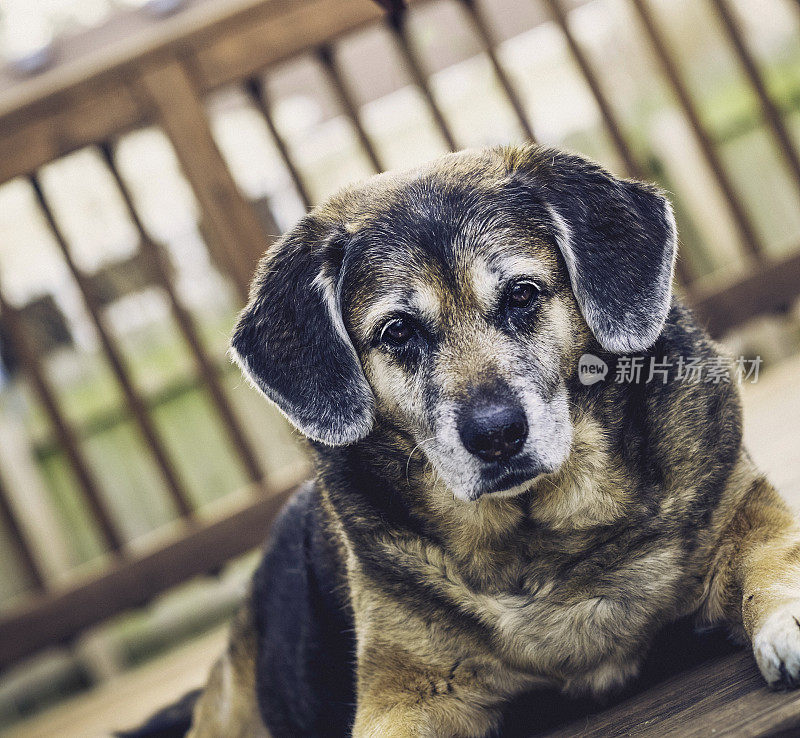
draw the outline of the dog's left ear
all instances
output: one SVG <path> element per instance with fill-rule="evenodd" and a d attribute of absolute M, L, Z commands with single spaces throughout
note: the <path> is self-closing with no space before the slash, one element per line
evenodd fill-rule
<path fill-rule="evenodd" d="M 565 260 L 573 291 L 586 322 L 603 348 L 614 353 L 632 353 L 645 350 L 655 342 L 663 327 L 670 307 L 674 264 L 677 250 L 677 232 L 671 205 L 665 196 L 655 187 L 634 181 L 618 179 L 597 165 L 582 158 L 550 150 L 539 150 L 534 181 L 541 185 L 540 195 L 550 215 L 558 246 Z"/>
<path fill-rule="evenodd" d="M 231 353 L 246 375 L 306 437 L 334 446 L 352 443 L 368 435 L 373 423 L 374 398 L 342 319 L 336 286 L 345 248 L 335 227 L 309 215 L 273 246 L 262 260 L 252 286 L 249 303 L 239 317 L 231 342 Z"/>

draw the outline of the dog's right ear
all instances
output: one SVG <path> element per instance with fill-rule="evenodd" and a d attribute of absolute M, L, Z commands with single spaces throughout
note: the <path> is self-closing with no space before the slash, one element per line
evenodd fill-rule
<path fill-rule="evenodd" d="M 231 342 L 233 356 L 251 382 L 271 400 L 300 432 L 312 439 L 334 446 L 349 444 L 367 436 L 373 425 L 374 398 L 343 322 L 337 286 L 344 248 L 340 233 L 308 216 L 273 246 L 261 261 L 251 290 L 249 303 L 239 317 Z"/>

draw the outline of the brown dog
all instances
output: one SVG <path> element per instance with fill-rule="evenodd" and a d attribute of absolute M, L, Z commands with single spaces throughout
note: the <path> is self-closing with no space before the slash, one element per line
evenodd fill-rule
<path fill-rule="evenodd" d="M 249 378 L 311 442 L 318 465 L 318 480 L 299 494 L 279 519 L 226 656 L 221 660 L 195 712 L 194 736 L 252 735 L 267 728 L 275 736 L 484 736 L 499 728 L 508 701 L 537 686 L 554 685 L 570 694 L 604 695 L 634 677 L 654 635 L 666 624 L 690 615 L 702 624 L 721 624 L 752 643 L 758 665 L 769 685 L 794 687 L 800 679 L 800 528 L 779 497 L 752 464 L 741 444 L 740 407 L 734 382 L 690 381 L 681 372 L 689 359 L 720 366 L 718 350 L 670 291 L 677 236 L 669 202 L 654 187 L 615 178 L 591 162 L 553 150 L 529 147 L 458 153 L 410 173 L 382 175 L 346 190 L 311 213 L 265 256 L 233 338 L 233 354 Z M 604 379 L 580 374 L 586 366 L 608 369 Z M 644 372 L 614 382 L 637 364 Z"/>

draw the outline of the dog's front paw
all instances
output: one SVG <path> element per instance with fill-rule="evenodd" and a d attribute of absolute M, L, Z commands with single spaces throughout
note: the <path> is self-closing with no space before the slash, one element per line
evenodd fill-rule
<path fill-rule="evenodd" d="M 769 616 L 753 638 L 753 650 L 759 669 L 771 689 L 795 688 L 800 686 L 800 601 L 795 601 L 781 607 Z"/>

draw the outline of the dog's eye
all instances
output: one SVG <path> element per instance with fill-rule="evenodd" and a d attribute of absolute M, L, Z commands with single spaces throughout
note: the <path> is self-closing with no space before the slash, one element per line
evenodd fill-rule
<path fill-rule="evenodd" d="M 533 282 L 522 281 L 515 284 L 511 287 L 508 293 L 507 302 L 508 306 L 514 308 L 524 308 L 530 306 L 540 291 Z"/>
<path fill-rule="evenodd" d="M 396 346 L 400 346 L 408 342 L 413 336 L 415 332 L 414 326 L 408 318 L 397 317 L 390 320 L 385 324 L 381 331 L 380 336 L 380 341 Z"/>

